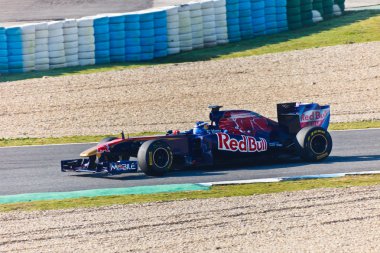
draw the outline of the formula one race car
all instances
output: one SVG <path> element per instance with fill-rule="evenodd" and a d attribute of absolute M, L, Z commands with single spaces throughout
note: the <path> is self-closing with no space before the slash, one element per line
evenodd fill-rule
<path fill-rule="evenodd" d="M 210 123 L 202 122 L 197 122 L 193 129 L 181 132 L 168 130 L 167 135 L 126 138 L 122 132 L 122 138 L 110 137 L 102 140 L 95 146 L 81 153 L 80 156 L 87 158 L 61 161 L 61 171 L 94 172 L 106 172 L 112 174 L 135 172 L 140 168 L 146 175 L 155 176 L 161 176 L 174 169 L 179 169 L 187 167 L 211 166 L 225 164 L 239 164 L 243 162 L 251 162 L 263 158 L 272 159 L 281 156 L 298 157 L 308 162 L 317 162 L 327 158 L 332 150 L 332 139 L 327 130 L 330 119 L 330 105 L 321 106 L 315 103 L 306 104 L 298 103 L 284 103 L 277 105 L 278 123 L 254 112 L 245 110 L 232 110 L 220 111 L 221 106 L 208 106 L 211 110 L 210 117 Z"/>

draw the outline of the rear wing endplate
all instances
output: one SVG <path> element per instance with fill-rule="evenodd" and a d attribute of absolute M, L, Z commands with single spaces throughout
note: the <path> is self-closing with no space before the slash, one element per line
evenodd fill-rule
<path fill-rule="evenodd" d="M 289 133 L 295 134 L 301 129 L 308 126 L 318 126 L 323 128 L 327 130 L 330 120 L 330 105 L 320 105 L 316 103 L 283 103 L 281 104 L 277 104 L 277 109 L 278 119 L 279 125 L 288 129 Z"/>

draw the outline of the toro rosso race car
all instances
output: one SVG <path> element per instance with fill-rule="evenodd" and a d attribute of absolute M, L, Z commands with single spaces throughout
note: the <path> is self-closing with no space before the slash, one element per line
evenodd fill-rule
<path fill-rule="evenodd" d="M 174 169 L 179 169 L 189 167 L 199 167 L 229 164 L 240 164 L 244 162 L 253 162 L 262 158 L 273 159 L 281 156 L 298 157 L 308 162 L 317 162 L 327 158 L 332 150 L 332 139 L 327 130 L 330 118 L 330 105 L 321 106 L 315 103 L 306 104 L 298 103 L 284 103 L 277 105 L 278 123 L 254 112 L 245 110 L 220 110 L 222 106 L 210 106 L 210 123 L 202 122 L 197 122 L 193 129 L 181 132 L 169 130 L 166 135 L 126 138 L 122 132 L 122 138 L 110 137 L 102 140 L 96 146 L 84 151 L 80 155 L 84 159 L 78 159 L 61 161 L 61 168 L 63 172 L 69 171 L 86 172 L 106 172 L 112 174 L 135 172 L 140 169 L 148 176 L 161 176 Z"/>

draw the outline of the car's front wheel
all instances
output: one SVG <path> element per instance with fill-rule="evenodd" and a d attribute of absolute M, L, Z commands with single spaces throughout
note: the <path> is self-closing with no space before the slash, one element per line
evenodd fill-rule
<path fill-rule="evenodd" d="M 144 142 L 141 146 L 138 152 L 138 163 L 140 168 L 146 175 L 153 176 L 162 176 L 166 173 L 171 170 L 173 161 L 173 154 L 171 149 L 169 145 L 165 141 L 159 140 L 149 140 L 151 141 Z"/>

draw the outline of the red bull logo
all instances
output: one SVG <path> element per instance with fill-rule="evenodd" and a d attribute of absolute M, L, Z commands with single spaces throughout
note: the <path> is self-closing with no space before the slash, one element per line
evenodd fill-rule
<path fill-rule="evenodd" d="M 321 110 L 312 110 L 306 111 L 301 115 L 300 120 L 301 127 L 312 126 L 320 126 L 324 123 L 325 119 L 329 116 L 330 112 L 330 110 L 328 109 L 325 109 Z"/>
<path fill-rule="evenodd" d="M 329 109 L 326 109 L 322 110 L 315 110 L 305 111 L 301 116 L 301 123 L 307 122 L 318 121 L 323 121 L 329 114 Z"/>
<path fill-rule="evenodd" d="M 106 144 L 104 145 L 98 146 L 97 148 L 97 152 L 100 153 L 110 152 L 110 149 L 108 145 Z"/>
<path fill-rule="evenodd" d="M 218 141 L 218 149 L 220 150 L 236 152 L 236 151 L 243 152 L 261 152 L 265 151 L 269 148 L 268 147 L 266 139 L 261 138 L 260 137 L 258 141 L 256 138 L 249 136 L 241 135 L 242 139 L 240 140 L 231 137 L 227 134 L 221 133 L 217 133 Z"/>

